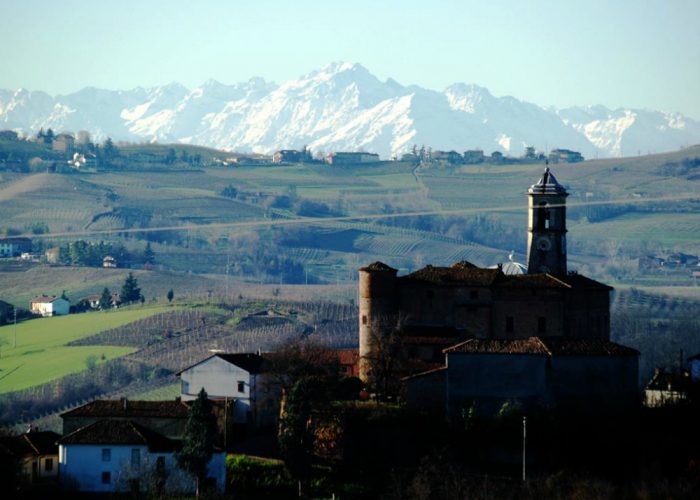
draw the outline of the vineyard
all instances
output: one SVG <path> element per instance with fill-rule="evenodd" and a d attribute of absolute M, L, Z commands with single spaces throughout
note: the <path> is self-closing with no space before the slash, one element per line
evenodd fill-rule
<path fill-rule="evenodd" d="M 353 305 L 328 302 L 304 301 L 244 301 L 235 302 L 213 302 L 205 307 L 175 307 L 171 310 L 154 310 L 154 314 L 108 328 L 94 334 L 76 335 L 66 344 L 65 349 L 92 349 L 99 352 L 109 349 L 126 349 L 128 354 L 114 360 L 100 359 L 99 354 L 79 360 L 83 371 L 56 378 L 52 381 L 0 396 L 0 423 L 11 423 L 33 415 L 46 416 L 96 397 L 118 397 L 144 393 L 172 385 L 176 380 L 173 374 L 211 355 L 212 351 L 239 352 L 271 351 L 285 341 L 298 338 L 309 338 L 329 347 L 357 347 L 357 311 Z M 97 318 L 101 313 L 93 313 L 92 317 Z"/>

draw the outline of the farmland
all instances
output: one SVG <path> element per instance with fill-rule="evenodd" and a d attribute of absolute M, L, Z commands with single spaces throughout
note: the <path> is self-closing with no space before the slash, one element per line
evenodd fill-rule
<path fill-rule="evenodd" d="M 100 362 L 127 354 L 133 350 L 128 347 L 102 346 L 85 346 L 73 347 L 65 345 L 70 342 L 96 333 L 109 328 L 113 328 L 159 312 L 163 307 L 125 309 L 116 311 L 82 314 L 32 320 L 19 323 L 16 328 L 16 345 L 13 325 L 0 326 L 0 341 L 2 345 L 2 355 L 0 359 L 0 393 L 21 389 L 44 383 L 67 374 L 86 370 L 86 359 L 94 355 Z"/>

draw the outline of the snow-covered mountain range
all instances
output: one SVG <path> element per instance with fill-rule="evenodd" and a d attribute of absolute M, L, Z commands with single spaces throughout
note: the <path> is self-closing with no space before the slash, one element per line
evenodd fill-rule
<path fill-rule="evenodd" d="M 51 127 L 56 131 L 89 131 L 98 141 L 110 136 L 115 140 L 189 143 L 245 152 L 269 153 L 277 149 L 296 148 L 307 145 L 314 151 L 362 150 L 379 153 L 384 158 L 407 151 L 415 144 L 445 150 L 483 149 L 487 153 L 496 150 L 518 156 L 529 144 L 541 151 L 557 147 L 578 150 L 587 158 L 665 151 L 700 142 L 700 123 L 679 114 L 637 109 L 608 109 L 602 106 L 575 107 L 566 109 L 544 108 L 509 96 L 496 98 L 487 89 L 476 85 L 459 83 L 440 91 L 402 85 L 391 79 L 382 82 L 360 64 L 334 63 L 300 78 L 277 85 L 259 78 L 232 85 L 225 85 L 211 79 L 192 91 L 177 83 L 158 87 L 116 91 L 88 87 L 71 94 L 53 97 L 41 91 L 0 90 L 0 129 L 13 129 L 30 133 Z"/>

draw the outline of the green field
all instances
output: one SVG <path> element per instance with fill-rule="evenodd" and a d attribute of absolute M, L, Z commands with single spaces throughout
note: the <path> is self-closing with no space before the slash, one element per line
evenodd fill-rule
<path fill-rule="evenodd" d="M 24 321 L 16 326 L 16 346 L 14 346 L 14 325 L 0 326 L 0 340 L 2 351 L 0 362 L 0 393 L 17 390 L 44 383 L 63 376 L 86 369 L 86 357 L 95 355 L 101 361 L 103 354 L 105 360 L 125 355 L 134 350 L 130 348 L 106 346 L 92 346 L 70 347 L 65 345 L 71 341 L 131 322 L 164 311 L 165 307 L 137 307 L 107 312 L 96 312 Z"/>
<path fill-rule="evenodd" d="M 171 400 L 180 396 L 181 387 L 179 383 L 175 383 L 144 392 L 133 395 L 130 399 L 137 400 L 154 401 Z"/>

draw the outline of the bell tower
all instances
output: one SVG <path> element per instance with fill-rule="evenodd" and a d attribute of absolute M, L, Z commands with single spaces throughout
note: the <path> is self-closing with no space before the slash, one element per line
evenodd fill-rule
<path fill-rule="evenodd" d="M 566 198 L 568 194 L 563 186 L 559 184 L 547 166 L 542 176 L 538 182 L 530 187 L 528 191 L 529 204 L 528 249 L 527 270 L 528 274 L 543 273 L 550 273 L 556 275 L 565 275 L 567 271 L 566 242 Z"/>

